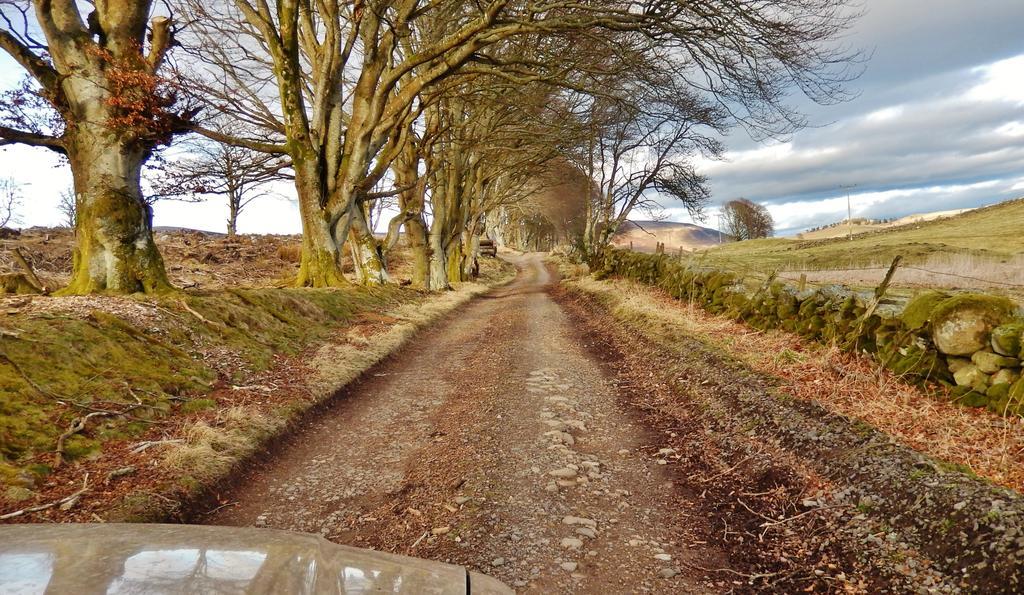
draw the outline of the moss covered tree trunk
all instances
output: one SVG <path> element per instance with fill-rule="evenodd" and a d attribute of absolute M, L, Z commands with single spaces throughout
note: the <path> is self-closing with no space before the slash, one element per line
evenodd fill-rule
<path fill-rule="evenodd" d="M 428 231 L 426 226 L 421 217 L 406 219 L 405 224 L 406 236 L 412 259 L 412 286 L 421 289 L 433 289 L 430 285 L 430 257 Z"/>
<path fill-rule="evenodd" d="M 110 133 L 86 134 L 88 127 L 83 126 L 73 150 L 69 151 L 76 195 L 76 246 L 73 253 L 73 269 L 70 284 L 60 292 L 66 294 L 155 292 L 170 289 L 163 261 L 153 239 L 151 210 L 143 198 L 140 182 L 142 165 L 148 156 L 146 152 L 114 140 L 105 140 Z"/>
<path fill-rule="evenodd" d="M 432 290 L 445 290 L 451 288 L 447 271 L 447 242 L 445 242 L 440 233 L 436 233 L 432 230 L 430 235 L 429 258 L 429 285 Z"/>
<path fill-rule="evenodd" d="M 338 224 L 324 205 L 327 203 L 324 186 L 321 180 L 315 160 L 295 162 L 295 181 L 302 224 L 302 245 L 299 271 L 294 284 L 300 287 L 334 287 L 350 284 L 341 271 L 341 246 L 337 241 L 334 226 Z"/>
<path fill-rule="evenodd" d="M 382 247 L 370 228 L 363 207 L 357 203 L 352 206 L 351 221 L 348 240 L 351 244 L 353 257 L 353 262 L 357 283 L 364 285 L 374 285 L 387 283 L 389 279 Z"/>
<path fill-rule="evenodd" d="M 395 179 L 395 185 L 406 189 L 398 194 L 398 205 L 401 212 L 401 224 L 404 228 L 407 245 L 412 255 L 412 274 L 411 283 L 413 287 L 426 290 L 432 289 L 430 281 L 430 266 L 429 231 L 423 216 L 426 188 L 426 178 L 419 178 L 419 167 L 421 160 L 419 156 L 417 143 L 420 139 L 414 134 L 410 134 L 399 155 L 390 166 Z M 395 240 L 397 242 L 397 229 Z"/>
<path fill-rule="evenodd" d="M 5 24 L 0 26 L 0 48 L 10 55 L 33 79 L 62 122 L 60 126 L 42 125 L 54 134 L 0 127 L 0 140 L 49 148 L 65 155 L 70 163 L 74 180 L 76 208 L 76 240 L 70 284 L 60 291 L 65 294 L 154 292 L 170 289 L 163 262 L 152 237 L 152 212 L 143 199 L 140 183 L 141 168 L 156 147 L 168 143 L 178 128 L 177 122 L 190 118 L 190 112 L 174 113 L 176 97 L 158 73 L 173 39 L 173 25 L 167 16 L 151 15 L 152 0 L 112 0 L 84 3 L 65 1 L 34 0 L 28 13 L 37 21 L 22 23 L 31 36 L 20 37 L 6 29 L 15 23 L 5 11 Z"/>
<path fill-rule="evenodd" d="M 454 283 L 459 283 L 465 280 L 463 272 L 464 260 L 464 254 L 461 242 L 456 241 L 451 243 L 449 247 L 449 251 L 447 261 L 447 265 L 449 282 Z"/>

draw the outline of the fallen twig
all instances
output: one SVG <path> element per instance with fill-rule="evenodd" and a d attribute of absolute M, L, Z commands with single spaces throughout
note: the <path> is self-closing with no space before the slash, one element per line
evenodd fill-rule
<path fill-rule="evenodd" d="M 228 502 L 206 512 L 205 515 L 211 515 L 227 507 L 233 506 L 237 506 L 239 503 L 236 501 L 232 502 Z"/>
<path fill-rule="evenodd" d="M 732 569 L 726 568 L 708 569 L 692 563 L 682 561 L 678 562 L 682 565 L 692 569 L 708 573 L 719 573 L 723 572 L 728 573 L 745 578 L 751 581 L 764 578 L 769 578 L 780 574 L 779 572 L 747 574 Z"/>
<path fill-rule="evenodd" d="M 817 507 L 793 516 L 779 519 L 774 521 L 764 523 L 760 526 L 766 528 L 786 523 L 813 513 L 831 509 L 843 508 L 847 505 L 831 505 L 829 506 Z"/>
<path fill-rule="evenodd" d="M 731 473 L 744 463 L 750 460 L 754 455 L 749 455 L 738 462 L 734 465 L 725 470 L 710 477 L 696 480 L 700 483 L 708 483 L 718 478 Z M 759 452 L 754 454 L 761 454 Z"/>
<path fill-rule="evenodd" d="M 59 396 L 43 388 L 31 379 L 23 369 L 13 360 L 2 351 L 0 351 L 0 361 L 6 362 L 9 365 L 18 373 L 27 384 L 43 396 L 56 398 L 60 398 Z"/>
<path fill-rule="evenodd" d="M 183 300 L 179 300 L 179 303 L 186 311 L 194 316 L 202 322 L 216 328 L 222 328 L 224 325 L 216 321 L 211 320 L 206 318 L 201 314 L 192 308 Z"/>
<path fill-rule="evenodd" d="M 269 387 L 261 385 L 252 385 L 240 386 L 232 385 L 230 387 L 233 391 L 237 391 L 250 390 L 270 393 L 274 391 Z"/>
<path fill-rule="evenodd" d="M 63 462 L 64 445 L 66 440 L 72 436 L 85 429 L 88 420 L 97 417 L 106 417 L 114 414 L 112 412 L 104 411 L 96 411 L 83 416 L 74 418 L 69 428 L 63 433 L 58 438 L 56 446 L 53 466 L 56 470 Z"/>
<path fill-rule="evenodd" d="M 84 474 L 83 486 L 79 490 L 66 497 L 46 504 L 39 505 L 0 515 L 0 520 L 5 520 L 21 516 L 26 514 L 43 511 L 53 507 L 60 506 L 62 510 L 69 510 L 88 489 L 88 485 L 89 473 Z"/>
<path fill-rule="evenodd" d="M 113 480 L 117 478 L 122 477 L 133 473 L 138 469 L 134 466 L 128 466 L 111 471 L 107 474 L 104 483 L 109 484 Z"/>
<path fill-rule="evenodd" d="M 755 515 L 769 522 L 774 522 L 777 520 L 772 518 L 755 511 L 746 504 L 742 499 L 736 498 L 736 502 L 742 505 L 746 510 Z"/>
<path fill-rule="evenodd" d="M 165 439 L 167 440 L 145 441 L 141 442 L 135 445 L 130 452 L 133 454 L 138 454 L 153 446 L 168 444 L 177 444 L 184 443 L 185 439 Z"/>
<path fill-rule="evenodd" d="M 412 545 L 409 550 L 415 549 L 422 540 L 428 536 L 429 532 L 424 532 Z"/>

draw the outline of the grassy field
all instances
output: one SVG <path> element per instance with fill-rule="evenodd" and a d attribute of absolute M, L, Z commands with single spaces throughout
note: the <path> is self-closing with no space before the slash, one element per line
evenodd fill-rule
<path fill-rule="evenodd" d="M 1010 293 L 1019 293 L 1024 287 L 1024 199 L 1017 199 L 943 219 L 897 227 L 856 235 L 852 239 L 840 238 L 813 240 L 774 238 L 733 243 L 699 252 L 696 257 L 709 265 L 737 270 L 764 273 L 775 271 L 808 272 L 809 281 L 872 285 L 877 283 L 894 257 L 901 255 L 906 266 L 897 276 L 895 285 L 1004 289 Z"/>
<path fill-rule="evenodd" d="M 903 227 L 955 216 L 968 212 L 973 209 L 955 209 L 957 210 L 938 211 L 911 215 L 884 223 L 871 222 L 861 219 L 854 218 L 852 228 L 846 224 L 845 220 L 824 228 L 796 234 L 796 239 L 803 240 L 814 240 L 847 237 L 852 231 L 853 235 L 887 230 L 897 227 Z"/>

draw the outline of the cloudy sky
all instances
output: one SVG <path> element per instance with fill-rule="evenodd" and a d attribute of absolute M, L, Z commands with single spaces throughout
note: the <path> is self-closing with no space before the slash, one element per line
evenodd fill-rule
<path fill-rule="evenodd" d="M 863 0 L 866 13 L 852 28 L 845 42 L 873 53 L 864 75 L 851 88 L 860 94 L 855 100 L 835 107 L 804 106 L 814 125 L 781 142 L 755 143 L 739 130 L 726 139 L 729 149 L 724 162 L 701 162 L 701 169 L 710 176 L 716 205 L 739 196 L 767 204 L 775 217 L 781 235 L 840 220 L 846 215 L 845 185 L 856 185 L 851 194 L 854 216 L 885 217 L 978 206 L 1024 195 L 1024 0 Z M 24 225 L 57 224 L 56 198 L 70 183 L 70 174 L 43 149 L 0 148 L 0 175 L 13 177 L 24 184 L 26 203 L 22 211 Z M 240 218 L 240 231 L 254 233 L 295 233 L 299 231 L 298 207 L 286 196 L 255 203 Z M 156 224 L 221 230 L 227 209 L 216 200 L 200 204 L 158 203 L 155 214 Z M 11 61 L 0 60 L 0 86 L 14 84 L 21 76 Z M 689 220 L 684 212 L 666 204 L 670 219 Z M 714 206 L 704 224 L 714 226 Z"/>
<path fill-rule="evenodd" d="M 852 28 L 846 41 L 873 54 L 862 77 L 852 87 L 860 97 L 839 106 L 807 108 L 815 125 L 782 142 L 755 144 L 738 130 L 727 139 L 728 153 L 724 162 L 701 162 L 701 169 L 710 177 L 716 204 L 741 196 L 769 205 L 781 235 L 846 218 L 846 195 L 841 186 L 856 185 L 850 193 L 854 216 L 897 217 L 915 213 L 980 206 L 1024 195 L 1024 28 L 1024 2 L 1019 0 L 865 0 L 866 14 Z M 688 220 L 683 212 L 668 205 L 670 218 Z M 715 226 L 714 208 L 704 224 Z"/>

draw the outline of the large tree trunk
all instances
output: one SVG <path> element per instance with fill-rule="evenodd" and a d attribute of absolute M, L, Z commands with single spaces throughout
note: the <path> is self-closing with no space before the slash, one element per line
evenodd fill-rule
<path fill-rule="evenodd" d="M 459 180 L 451 170 L 438 175 L 441 183 L 436 185 L 431 195 L 431 204 L 433 208 L 429 238 L 430 242 L 430 285 L 433 290 L 451 289 L 451 283 L 461 281 L 461 226 L 459 204 Z M 453 267 L 458 273 L 452 275 Z"/>
<path fill-rule="evenodd" d="M 447 259 L 448 255 L 447 244 L 440 231 L 432 229 L 430 235 L 429 258 L 429 285 L 432 290 L 445 290 L 451 288 L 448 275 L 448 263 Z"/>
<path fill-rule="evenodd" d="M 421 289 L 434 289 L 430 284 L 430 256 L 428 230 L 421 216 L 407 218 L 404 225 L 409 248 L 412 254 L 412 286 Z"/>
<path fill-rule="evenodd" d="M 230 240 L 236 237 L 237 231 L 237 220 L 239 212 L 239 207 L 241 199 L 238 195 L 235 190 L 229 190 L 228 196 L 229 208 L 229 213 L 227 221 L 227 236 Z"/>
<path fill-rule="evenodd" d="M 72 281 L 60 292 L 65 294 L 157 292 L 171 289 L 163 262 L 152 236 L 152 212 L 143 199 L 140 183 L 141 167 L 148 156 L 144 150 L 133 149 L 105 134 L 89 134 L 89 128 L 83 126 L 79 138 L 75 139 L 74 149 L 68 151 L 73 173 L 77 207 L 76 220 L 76 245 L 73 256 Z"/>
<path fill-rule="evenodd" d="M 370 228 L 362 206 L 357 203 L 352 206 L 352 220 L 348 239 L 351 244 L 357 284 L 372 285 L 387 283 L 389 280 L 381 244 L 374 236 Z"/>
<path fill-rule="evenodd" d="M 362 207 L 356 202 L 337 197 L 328 197 L 315 158 L 295 165 L 295 181 L 303 227 L 303 243 L 300 269 L 295 285 L 302 287 L 333 287 L 351 284 L 341 272 L 341 251 L 346 240 L 350 242 L 351 253 L 357 282 L 363 284 L 376 284 L 388 282 L 382 247 L 370 231 Z M 350 205 L 351 212 L 345 212 L 335 205 Z"/>
<path fill-rule="evenodd" d="M 472 217 L 468 225 L 466 225 L 461 235 L 462 269 L 461 271 L 463 280 L 477 277 L 479 269 L 478 263 L 481 234 L 483 230 L 483 215 Z"/>
<path fill-rule="evenodd" d="M 348 285 L 349 281 L 342 275 L 340 246 L 332 229 L 332 219 L 330 213 L 321 205 L 327 202 L 323 197 L 324 189 L 314 161 L 295 164 L 295 181 L 302 224 L 302 246 L 300 266 L 295 285 L 301 287 L 332 287 Z"/>
<path fill-rule="evenodd" d="M 448 248 L 447 269 L 448 267 L 448 278 L 450 283 L 459 283 L 466 280 L 463 271 L 465 257 L 461 241 L 452 241 Z"/>

